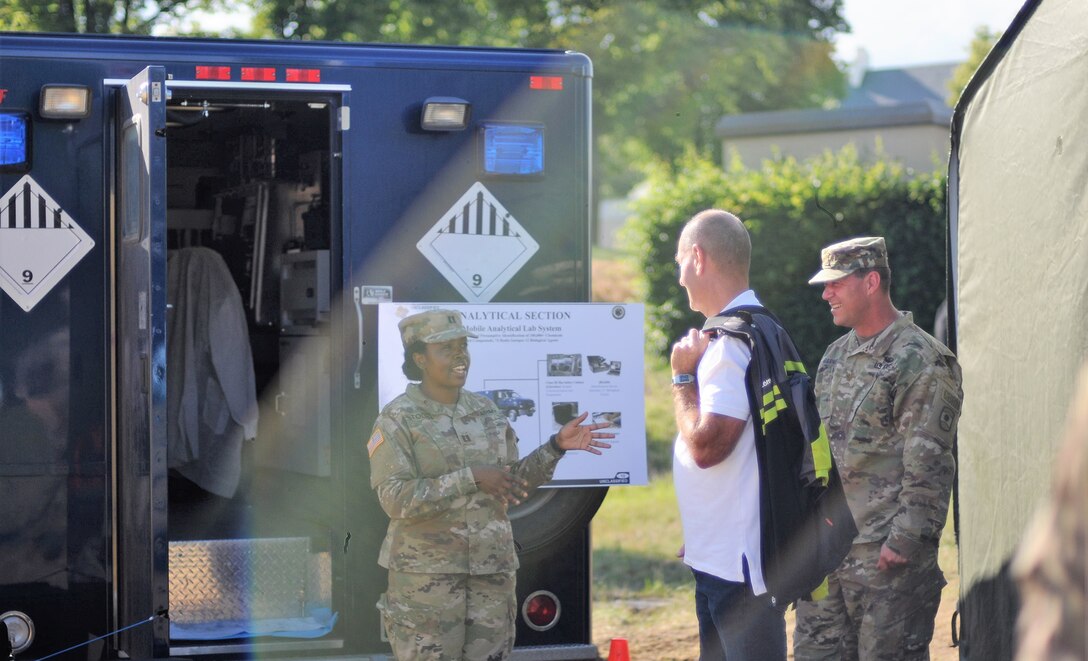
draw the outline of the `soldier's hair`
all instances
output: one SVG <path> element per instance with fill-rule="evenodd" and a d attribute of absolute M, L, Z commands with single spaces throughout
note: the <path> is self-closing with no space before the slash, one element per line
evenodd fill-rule
<path fill-rule="evenodd" d="M 681 234 L 681 246 L 686 248 L 697 243 L 708 258 L 724 270 L 748 278 L 751 259 L 751 242 L 749 234 L 742 221 L 733 214 L 719 209 L 707 209 L 693 216 L 685 226 Z"/>
<path fill-rule="evenodd" d="M 405 348 L 404 357 L 404 361 L 402 367 L 402 371 L 409 380 L 418 382 L 422 381 L 423 375 L 422 371 L 413 359 L 414 354 L 426 354 L 426 344 L 420 340 L 416 340 Z"/>
<path fill-rule="evenodd" d="M 884 294 L 890 293 L 891 275 L 891 271 L 889 267 L 868 267 L 858 269 L 852 273 L 859 277 L 864 277 L 867 273 L 874 272 L 878 274 L 881 289 Z"/>

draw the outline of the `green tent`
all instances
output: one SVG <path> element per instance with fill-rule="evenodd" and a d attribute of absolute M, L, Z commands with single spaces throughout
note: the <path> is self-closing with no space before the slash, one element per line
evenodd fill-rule
<path fill-rule="evenodd" d="M 1012 658 L 1017 597 L 1007 567 L 1037 506 L 1048 495 L 1054 456 L 1079 368 L 1088 356 L 1088 3 L 1083 0 L 1029 0 L 971 81 L 954 113 L 949 178 L 949 261 L 951 268 L 950 341 L 963 367 L 965 399 L 958 437 L 957 525 L 961 579 L 961 659 L 993 661 Z"/>

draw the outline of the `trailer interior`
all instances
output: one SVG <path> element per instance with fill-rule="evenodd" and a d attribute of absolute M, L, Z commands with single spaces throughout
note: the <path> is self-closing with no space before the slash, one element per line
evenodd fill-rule
<path fill-rule="evenodd" d="M 329 635 L 340 609 L 333 549 L 346 543 L 332 536 L 344 526 L 328 518 L 344 512 L 331 417 L 330 317 L 341 247 L 330 212 L 334 112 L 331 98 L 274 93 L 175 90 L 167 108 L 167 256 L 168 517 L 171 656 L 338 649 L 345 643 Z"/>

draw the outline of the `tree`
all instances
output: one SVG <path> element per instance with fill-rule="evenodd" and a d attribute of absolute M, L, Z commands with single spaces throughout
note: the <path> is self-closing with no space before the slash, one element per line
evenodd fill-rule
<path fill-rule="evenodd" d="M 167 20 L 197 9 L 214 9 L 224 4 L 215 0 L 0 0 L 0 29 L 11 31 L 147 34 L 157 25 Z"/>
<path fill-rule="evenodd" d="M 647 279 L 647 345 L 667 356 L 668 347 L 689 328 L 701 325 L 701 316 L 691 311 L 675 274 L 675 244 L 684 223 L 699 210 L 714 207 L 735 212 L 751 232 L 753 246 L 751 283 L 761 300 L 780 317 L 793 336 L 810 370 L 814 370 L 823 351 L 843 330 L 833 326 L 818 288 L 807 286 L 807 279 L 819 269 L 820 248 L 851 236 L 878 235 L 887 239 L 892 271 L 892 298 L 900 308 L 913 311 L 917 324 L 929 329 L 936 309 L 945 294 L 945 243 L 944 208 L 946 177 L 940 171 L 913 177 L 901 165 L 885 160 L 865 165 L 851 146 L 804 162 L 791 158 L 764 162 L 762 169 L 745 169 L 736 159 L 724 170 L 705 155 L 689 152 L 673 163 L 657 163 L 650 177 L 647 195 L 636 203 L 636 216 L 628 237 Z"/>
<path fill-rule="evenodd" d="M 717 146 L 714 124 L 723 114 L 786 108 L 817 107 L 843 93 L 845 79 L 832 59 L 832 34 L 848 29 L 841 15 L 841 0 L 633 0 L 468 0 L 450 3 L 427 0 L 385 0 L 381 2 L 347 2 L 340 0 L 269 0 L 258 5 L 258 33 L 279 38 L 561 48 L 586 52 L 595 63 L 594 120 L 598 143 L 598 178 L 603 196 L 623 194 L 645 175 L 633 163 L 646 163 L 652 156 L 673 159 L 689 144 L 706 151 Z"/>
<path fill-rule="evenodd" d="M 387 0 L 380 2 L 348 2 L 340 0 L 273 0 L 266 2 L 254 1 L 257 14 L 256 30 L 263 36 L 291 39 L 459 45 L 506 46 L 541 46 L 547 41 L 547 36 L 535 44 L 532 35 L 541 31 L 541 25 L 529 25 L 533 15 L 531 3 L 503 2 L 496 0 L 466 0 L 462 2 L 436 2 L 432 0 Z"/>
<path fill-rule="evenodd" d="M 720 143 L 713 128 L 722 115 L 765 110 L 819 106 L 844 92 L 844 77 L 831 58 L 833 48 L 825 35 L 845 27 L 837 15 L 838 2 L 823 10 L 813 2 L 708 3 L 673 2 L 670 10 L 650 2 L 611 3 L 595 11 L 591 19 L 575 23 L 558 35 L 558 46 L 585 51 L 595 63 L 595 126 L 598 136 L 601 195 L 621 195 L 645 175 L 629 164 L 646 162 L 649 154 L 671 161 L 689 147 L 716 154 Z M 751 9 L 760 4 L 760 13 Z"/>
<path fill-rule="evenodd" d="M 242 4 L 253 7 L 256 17 L 252 36 L 273 38 L 493 46 L 547 47 L 583 51 L 595 62 L 594 117 L 597 146 L 597 184 L 602 196 L 622 195 L 645 176 L 639 165 L 655 158 L 673 159 L 689 146 L 716 154 L 715 124 L 722 115 L 763 110 L 821 106 L 844 92 L 844 77 L 832 59 L 832 36 L 847 29 L 839 0 L 461 0 L 453 3 L 434 0 L 0 0 L 0 29 L 45 31 L 143 33 L 186 30 L 180 19 L 197 9 L 229 9 Z"/>
<path fill-rule="evenodd" d="M 947 100 L 948 104 L 953 107 L 957 104 L 962 93 L 972 77 L 1001 36 L 1002 32 L 992 32 L 985 26 L 979 26 L 976 30 L 975 35 L 969 46 L 969 54 L 968 59 L 957 67 L 948 83 L 948 87 L 950 94 Z"/>

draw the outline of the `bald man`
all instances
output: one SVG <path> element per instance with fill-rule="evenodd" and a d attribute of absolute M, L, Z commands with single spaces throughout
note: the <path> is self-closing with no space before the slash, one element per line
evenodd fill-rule
<path fill-rule="evenodd" d="M 672 349 L 673 395 L 678 434 L 674 448 L 673 474 L 684 533 L 684 562 L 692 569 L 696 586 L 696 611 L 699 622 L 701 661 L 786 659 L 785 604 L 779 604 L 768 594 L 761 559 L 761 532 L 759 467 L 745 374 L 752 355 L 747 343 L 725 334 L 716 338 L 692 328 Z M 697 214 L 686 224 L 680 236 L 676 255 L 680 285 L 686 290 L 691 308 L 709 318 L 737 307 L 761 305 L 748 283 L 752 244 L 745 226 L 734 214 L 712 208 Z"/>

